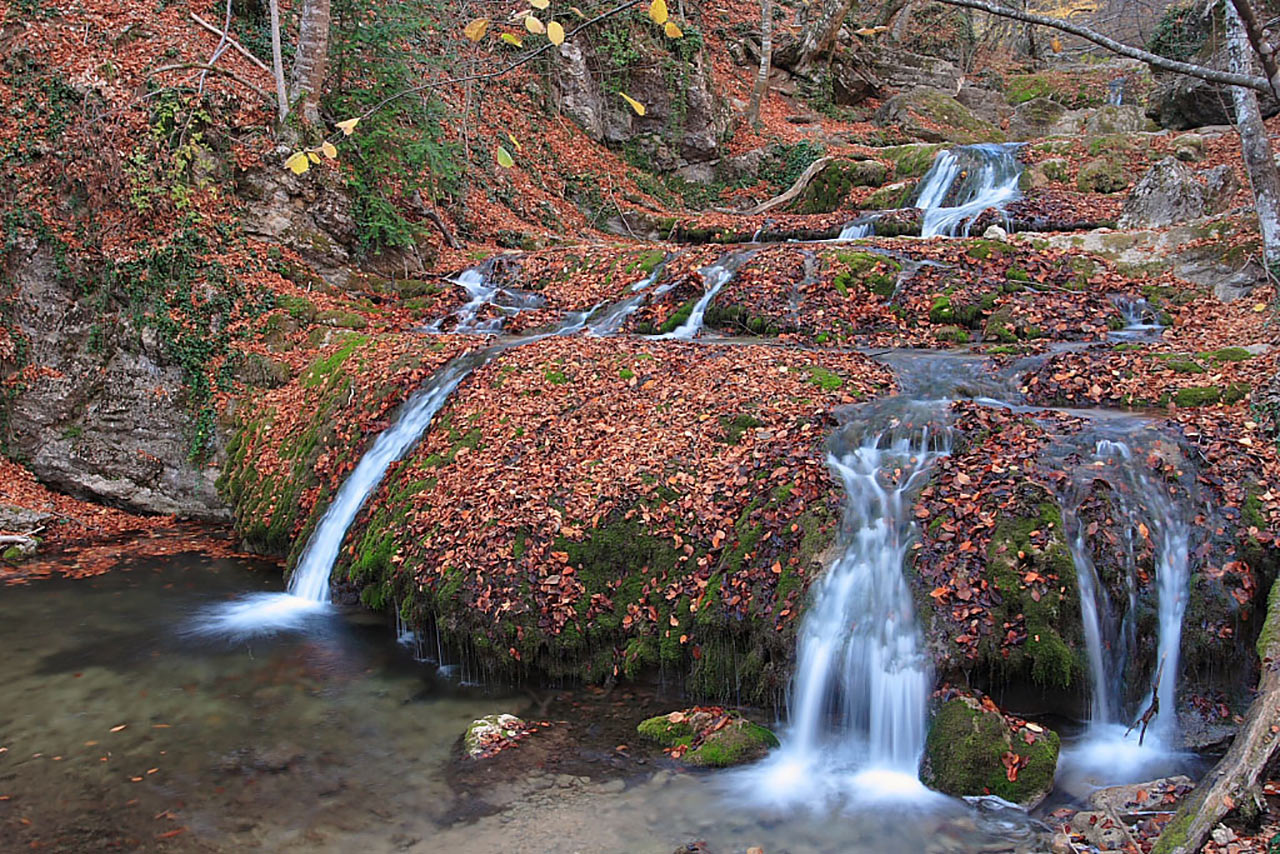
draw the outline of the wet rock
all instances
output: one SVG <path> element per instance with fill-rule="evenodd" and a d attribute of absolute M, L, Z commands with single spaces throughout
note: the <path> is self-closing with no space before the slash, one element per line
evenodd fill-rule
<path fill-rule="evenodd" d="M 54 518 L 52 514 L 8 504 L 0 503 L 0 531 L 29 531 Z"/>
<path fill-rule="evenodd" d="M 989 240 L 998 240 L 1002 241 L 1008 238 L 1008 232 L 1002 227 L 998 225 L 992 225 L 986 229 L 982 238 Z"/>
<path fill-rule="evenodd" d="M 1132 813 L 1160 809 L 1171 809 L 1167 796 L 1171 795 L 1176 799 L 1180 799 L 1192 790 L 1194 783 L 1190 778 L 1180 775 L 1146 782 L 1102 788 L 1089 795 L 1089 805 L 1095 810 L 1122 817 Z"/>
<path fill-rule="evenodd" d="M 527 724 L 521 719 L 511 714 L 493 714 L 473 721 L 468 727 L 463 737 L 464 749 L 471 758 L 481 758 L 494 752 L 504 743 L 515 739 L 527 731 Z"/>
<path fill-rule="evenodd" d="M 1006 137 L 998 127 L 981 119 L 945 91 L 922 86 L 890 98 L 876 114 L 874 121 L 881 126 L 898 125 L 906 134 L 928 142 L 940 143 L 945 142 L 961 143 L 1002 142 Z"/>
<path fill-rule="evenodd" d="M 1053 836 L 1051 843 L 1051 849 L 1052 854 L 1074 854 L 1074 849 L 1069 836 L 1062 833 L 1058 833 Z"/>
<path fill-rule="evenodd" d="M 935 717 L 928 736 L 920 777 L 928 786 L 946 794 L 963 797 L 992 794 L 1016 804 L 1032 807 L 1042 801 L 1052 788 L 1059 750 L 1059 739 L 1056 733 L 1034 724 L 1025 724 L 1016 731 L 993 704 L 968 696 L 959 696 L 944 703 Z"/>
<path fill-rule="evenodd" d="M 1082 834 L 1089 843 L 1103 851 L 1140 850 L 1129 831 L 1117 817 L 1105 811 L 1081 811 L 1072 818 L 1071 825 L 1072 829 Z"/>
<path fill-rule="evenodd" d="M 706 767 L 728 767 L 742 764 L 760 759 L 779 743 L 775 735 L 768 729 L 750 721 L 738 714 L 716 707 L 700 707 L 647 719 L 638 725 L 637 732 L 642 736 L 663 746 L 672 757 L 690 765 Z"/>
<path fill-rule="evenodd" d="M 1118 224 L 1122 229 L 1163 227 L 1202 216 L 1205 205 L 1205 188 L 1197 181 L 1194 172 L 1175 157 L 1167 157 L 1152 167 L 1140 180 L 1126 201 Z"/>

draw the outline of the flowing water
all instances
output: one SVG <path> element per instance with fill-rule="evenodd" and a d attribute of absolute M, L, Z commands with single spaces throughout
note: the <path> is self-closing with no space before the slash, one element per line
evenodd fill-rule
<path fill-rule="evenodd" d="M 941 799 L 927 808 L 822 812 L 812 821 L 746 803 L 727 790 L 725 774 L 683 772 L 633 739 L 636 718 L 669 710 L 680 701 L 643 686 L 544 693 L 542 710 L 531 712 L 528 696 L 469 689 L 437 676 L 437 666 L 416 663 L 377 614 L 337 609 L 311 632 L 254 638 L 233 644 L 184 635 L 186 616 L 250 588 L 267 592 L 281 585 L 276 568 L 182 554 L 77 582 L 54 580 L 6 590 L 0 601 L 7 653 L 0 660 L 0 851 L 50 850 L 73 854 L 120 850 L 213 854 L 347 854 L 353 850 L 373 854 L 562 854 L 572 851 L 665 854 L 698 839 L 715 851 L 740 852 L 751 846 L 794 854 L 881 854 L 886 851 L 958 854 L 1037 851 L 1043 828 L 1019 812 Z M 550 726 L 494 759 L 476 764 L 458 757 L 458 738 L 473 718 L 500 711 L 548 720 Z"/>
<path fill-rule="evenodd" d="M 672 331 L 655 337 L 661 339 L 669 339 L 691 341 L 702 331 L 706 311 L 721 289 L 733 278 L 736 273 L 755 253 L 749 250 L 731 252 L 713 265 L 703 268 L 699 271 L 704 279 L 704 293 L 694 305 L 688 318 Z"/>
<path fill-rule="evenodd" d="M 968 236 L 973 221 L 986 210 L 993 208 L 1000 210 L 1008 203 L 1020 197 L 1019 183 L 1023 167 L 1016 157 L 1019 144 L 980 144 L 941 151 L 921 183 L 916 207 L 923 211 L 922 236 Z"/>
<path fill-rule="evenodd" d="M 1161 314 L 1144 299 L 1118 295 L 1111 298 L 1113 303 L 1121 313 L 1125 323 L 1125 328 L 1111 332 L 1111 337 L 1125 339 L 1160 338 L 1165 328 L 1160 322 Z"/>

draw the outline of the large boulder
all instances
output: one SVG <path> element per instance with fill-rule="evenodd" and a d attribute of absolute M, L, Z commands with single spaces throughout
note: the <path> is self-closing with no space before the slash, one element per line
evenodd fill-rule
<path fill-rule="evenodd" d="M 964 75 L 958 66 L 944 59 L 896 49 L 879 52 L 873 66 L 874 72 L 884 84 L 895 89 L 908 90 L 920 87 L 935 89 L 951 94 L 959 93 Z"/>
<path fill-rule="evenodd" d="M 1230 166 L 1224 165 L 1197 173 L 1175 157 L 1168 157 L 1153 166 L 1139 181 L 1127 199 L 1118 226 L 1123 229 L 1158 228 L 1189 221 L 1207 215 L 1221 212 L 1229 207 L 1240 187 L 1234 171 Z"/>
<path fill-rule="evenodd" d="M 550 75 L 551 102 L 582 127 L 591 139 L 614 146 L 633 146 L 656 171 L 670 172 L 692 163 L 705 163 L 719 159 L 731 117 L 726 103 L 714 83 L 709 59 L 704 50 L 687 59 L 671 51 L 669 41 L 653 35 L 651 28 L 638 28 L 622 20 L 608 25 L 617 29 L 616 38 L 624 39 L 641 59 L 620 65 L 618 59 L 605 54 L 600 46 L 609 42 L 572 40 L 560 45 L 560 58 Z M 645 116 L 638 116 L 615 91 L 645 92 Z M 617 88 L 606 88 L 605 81 L 611 79 Z"/>
<path fill-rule="evenodd" d="M 1128 188 L 1130 179 L 1123 164 L 1118 158 L 1110 156 L 1100 156 L 1089 161 L 1082 166 L 1077 175 L 1077 188 L 1080 192 L 1108 194 L 1118 193 Z"/>
<path fill-rule="evenodd" d="M 1202 216 L 1205 205 L 1205 189 L 1196 179 L 1194 172 L 1175 157 L 1168 157 L 1153 166 L 1139 181 L 1127 199 L 1118 224 L 1122 229 L 1163 227 Z"/>
<path fill-rule="evenodd" d="M 1005 142 L 1005 134 L 992 123 L 984 121 L 948 93 L 930 87 L 918 87 L 890 98 L 875 115 L 875 122 L 883 126 L 898 125 L 906 134 L 928 142 L 939 143 L 948 142 L 965 144 L 983 142 Z"/>
<path fill-rule="evenodd" d="M 1053 136 L 1063 136 L 1075 134 L 1079 131 L 1083 111 L 1073 111 L 1056 101 L 1046 97 L 1032 99 L 1019 104 L 1014 109 L 1009 125 L 1009 135 L 1012 140 L 1030 140 Z"/>
<path fill-rule="evenodd" d="M 946 794 L 961 797 L 991 794 L 1020 805 L 1032 807 L 1040 803 L 1052 789 L 1060 745 L 1058 734 L 1033 723 L 1022 722 L 1015 728 L 990 701 L 962 695 L 943 703 L 934 720 L 928 736 L 920 777 L 928 786 Z"/>
<path fill-rule="evenodd" d="M 1159 129 L 1145 115 L 1140 107 L 1129 105 L 1108 105 L 1099 108 L 1090 113 L 1085 121 L 1084 130 L 1086 136 L 1091 137 L 1119 134 L 1127 134 L 1151 131 Z"/>
<path fill-rule="evenodd" d="M 790 207 L 791 212 L 806 214 L 829 213 L 843 208 L 851 189 L 855 187 L 877 187 L 883 184 L 888 174 L 888 167 L 879 160 L 856 160 L 840 158 L 831 161 L 814 177 Z"/>

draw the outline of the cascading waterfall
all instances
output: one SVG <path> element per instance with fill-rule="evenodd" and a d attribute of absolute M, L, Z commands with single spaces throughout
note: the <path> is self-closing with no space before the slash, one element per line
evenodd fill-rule
<path fill-rule="evenodd" d="M 660 339 L 693 340 L 702 330 L 706 311 L 720 290 L 733 278 L 737 271 L 755 252 L 750 251 L 730 253 L 715 264 L 701 269 L 700 272 L 704 281 L 704 293 L 695 304 L 687 320 L 670 332 L 656 337 Z"/>
<path fill-rule="evenodd" d="M 923 211 L 922 236 L 969 236 L 969 229 L 976 218 L 990 208 L 1002 209 L 1007 203 L 1020 197 L 1019 182 L 1023 169 L 1016 156 L 1018 144 L 980 144 L 941 151 L 921 183 L 916 207 Z"/>
<path fill-rule="evenodd" d="M 1146 299 L 1121 296 L 1114 296 L 1111 300 L 1120 312 L 1125 321 L 1125 327 L 1112 333 L 1113 337 L 1128 338 L 1159 337 L 1165 328 L 1160 322 L 1160 313 L 1148 303 Z"/>
<path fill-rule="evenodd" d="M 1002 211 L 1007 204 L 1021 197 L 1019 185 L 1023 169 L 1017 158 L 1018 143 L 962 146 L 940 152 L 920 184 L 915 207 L 923 212 L 921 231 L 922 237 L 945 236 L 968 236 L 972 224 L 981 214 L 990 209 Z M 875 235 L 875 214 L 861 218 L 845 226 L 837 240 L 848 241 Z"/>
<path fill-rule="evenodd" d="M 846 500 L 842 532 L 843 553 L 815 585 L 800 632 L 797 667 L 790 703 L 791 727 L 782 748 L 753 774 L 752 785 L 774 800 L 812 800 L 815 794 L 867 795 L 869 790 L 921 793 L 916 771 L 924 748 L 931 673 L 904 568 L 914 536 L 913 500 L 936 459 L 950 452 L 951 429 L 937 420 L 946 403 L 893 397 L 859 410 L 859 418 L 836 432 L 829 444 L 828 463 L 844 485 Z"/>
<path fill-rule="evenodd" d="M 492 264 L 463 270 L 453 282 L 463 288 L 470 299 L 450 315 L 455 321 L 454 325 L 449 331 L 458 334 L 499 334 L 502 330 L 504 317 L 526 310 L 540 307 L 544 301 L 540 296 L 499 287 L 492 279 Z M 427 325 L 426 331 L 437 334 L 446 331 L 443 327 L 447 318 L 440 318 Z M 487 305 L 499 310 L 500 316 L 479 320 L 480 313 Z"/>
<path fill-rule="evenodd" d="M 1072 493 L 1064 502 L 1064 518 L 1079 587 L 1092 688 L 1091 731 L 1095 740 L 1112 741 L 1146 709 L 1153 696 L 1151 691 L 1136 706 L 1125 690 L 1138 645 L 1136 622 L 1140 590 L 1136 558 L 1149 535 L 1155 559 L 1158 630 L 1154 692 L 1160 708 L 1145 737 L 1157 752 L 1171 750 L 1177 737 L 1176 704 L 1180 648 L 1190 580 L 1190 524 L 1187 500 L 1176 498 L 1176 489 L 1154 475 L 1142 454 L 1135 454 L 1132 448 L 1146 437 L 1131 429 L 1121 438 L 1097 438 L 1089 458 L 1080 466 Z M 1100 481 L 1109 485 L 1114 516 L 1121 525 L 1122 602 L 1114 601 L 1096 567 L 1087 526 L 1081 516 L 1081 506 L 1092 486 Z"/>
<path fill-rule="evenodd" d="M 509 339 L 457 356 L 430 377 L 403 405 L 393 425 L 379 434 L 341 486 L 313 531 L 292 574 L 286 592 L 249 596 L 213 609 L 197 618 L 191 628 L 192 633 L 243 636 L 270 633 L 297 628 L 311 617 L 328 609 L 330 578 L 347 532 L 368 499 L 378 488 L 391 465 L 403 458 L 420 440 L 461 382 L 506 350 L 551 336 L 575 334 L 590 327 L 593 334 L 611 334 L 604 321 L 617 316 L 621 308 L 632 301 L 604 310 L 599 325 L 591 324 L 591 317 L 601 311 L 600 305 L 587 311 L 568 313 L 553 332 Z M 474 284 L 474 293 L 492 296 L 496 289 Z M 478 295 L 467 306 L 482 305 Z M 473 321 L 477 308 L 466 309 Z M 618 327 L 629 311 L 616 318 Z M 459 278 L 471 281 L 468 271 Z M 460 310 L 459 326 L 465 325 Z"/>

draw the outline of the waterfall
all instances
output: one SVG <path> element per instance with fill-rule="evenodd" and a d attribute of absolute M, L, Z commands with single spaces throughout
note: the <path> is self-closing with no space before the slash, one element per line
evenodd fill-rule
<path fill-rule="evenodd" d="M 922 487 L 935 461 L 950 452 L 951 429 L 936 419 L 947 403 L 893 397 L 860 409 L 859 418 L 839 430 L 829 442 L 828 463 L 842 483 L 846 496 L 838 559 L 813 586 L 799 635 L 797 665 L 789 707 L 791 725 L 782 748 L 757 770 L 752 784 L 775 800 L 812 800 L 815 789 L 836 789 L 864 796 L 887 791 L 921 793 L 916 771 L 924 748 L 931 672 L 904 569 L 916 532 L 912 512 L 915 494 Z"/>
<path fill-rule="evenodd" d="M 705 312 L 720 290 L 733 278 L 737 271 L 755 252 L 732 252 L 721 259 L 715 264 L 699 270 L 704 280 L 704 293 L 695 304 L 687 320 L 670 332 L 654 337 L 661 339 L 672 339 L 690 341 L 702 330 Z"/>
<path fill-rule="evenodd" d="M 990 208 L 1002 209 L 1007 203 L 1020 197 L 1019 182 L 1023 168 L 1016 158 L 1017 144 L 980 144 L 941 151 L 921 183 L 916 207 L 923 211 L 922 236 L 969 236 L 969 229 L 978 216 Z"/>
<path fill-rule="evenodd" d="M 588 334 L 594 337 L 609 337 L 619 332 L 625 320 L 639 308 L 648 297 L 647 291 L 656 282 L 662 271 L 662 265 L 658 265 L 648 276 L 632 285 L 630 289 L 634 295 L 617 303 L 606 310 L 591 318 L 587 324 Z"/>
<path fill-rule="evenodd" d="M 379 434 L 340 487 L 308 539 L 284 593 L 256 594 L 212 609 L 196 618 L 190 629 L 191 633 L 237 636 L 248 636 L 298 628 L 314 615 L 328 610 L 330 578 L 348 531 L 366 502 L 382 482 L 390 466 L 402 459 L 426 433 L 434 419 L 463 380 L 508 349 L 555 335 L 572 335 L 590 327 L 593 334 L 611 334 L 602 326 L 591 325 L 590 318 L 602 309 L 599 305 L 586 311 L 568 313 L 553 332 L 507 339 L 451 359 L 406 400 L 391 427 Z M 468 270 L 458 280 L 478 296 L 458 313 L 459 327 L 472 323 L 482 299 L 490 301 L 498 289 L 474 282 Z M 603 320 L 617 315 L 631 300 L 603 311 Z"/>
<path fill-rule="evenodd" d="M 1160 317 L 1159 311 L 1151 306 L 1146 299 L 1117 295 L 1112 297 L 1112 302 L 1121 313 L 1126 325 L 1123 329 L 1112 333 L 1114 337 L 1128 338 L 1159 337 L 1165 328 L 1159 321 Z"/>
<path fill-rule="evenodd" d="M 502 288 L 493 282 L 493 266 L 491 262 L 481 266 L 464 270 L 451 282 L 463 288 L 469 300 L 450 315 L 456 322 L 449 331 L 458 334 L 497 334 L 502 331 L 504 317 L 526 310 L 541 307 L 545 301 L 538 295 Z M 426 326 L 425 331 L 438 334 L 444 331 L 443 324 L 449 318 L 439 318 Z M 501 316 L 479 321 L 479 314 L 487 305 L 498 309 Z"/>
<path fill-rule="evenodd" d="M 1150 705 L 1153 691 L 1160 709 L 1146 736 L 1161 749 L 1171 748 L 1177 736 L 1176 705 L 1180 647 L 1190 581 L 1190 546 L 1191 526 L 1186 500 L 1176 499 L 1176 490 L 1152 472 L 1143 454 L 1134 454 L 1133 447 L 1144 435 L 1131 428 L 1122 439 L 1096 438 L 1091 456 L 1079 467 L 1071 494 L 1063 501 L 1065 526 L 1078 581 L 1092 689 L 1091 728 L 1096 738 L 1109 739 L 1121 725 L 1126 728 Z M 1126 701 L 1125 686 L 1133 682 L 1132 666 L 1138 645 L 1136 624 L 1140 589 L 1136 557 L 1149 536 L 1155 558 L 1158 635 L 1152 689 L 1138 705 Z M 1115 603 L 1103 582 L 1093 557 L 1088 528 L 1080 517 L 1082 503 L 1099 480 L 1109 486 L 1114 516 L 1122 531 L 1123 602 Z"/>
<path fill-rule="evenodd" d="M 874 217 L 864 217 L 845 226 L 837 239 L 839 241 L 850 241 L 868 237 L 875 235 Z"/>

